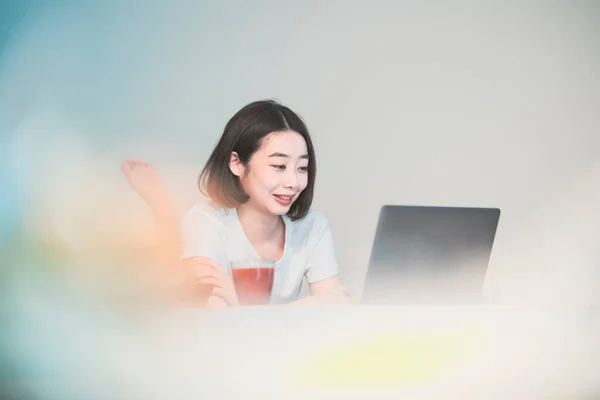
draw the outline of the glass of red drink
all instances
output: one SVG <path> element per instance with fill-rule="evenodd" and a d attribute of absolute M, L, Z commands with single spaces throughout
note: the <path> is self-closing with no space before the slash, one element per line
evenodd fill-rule
<path fill-rule="evenodd" d="M 268 304 L 270 300 L 273 284 L 275 268 L 275 260 L 239 260 L 230 262 L 230 267 L 235 288 L 240 305 L 257 305 Z"/>

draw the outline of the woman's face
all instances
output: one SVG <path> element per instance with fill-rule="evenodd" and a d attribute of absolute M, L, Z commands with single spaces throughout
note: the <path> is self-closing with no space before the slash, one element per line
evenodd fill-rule
<path fill-rule="evenodd" d="M 243 187 L 249 197 L 247 204 L 261 211 L 276 215 L 282 215 L 287 214 L 291 206 L 308 184 L 308 153 L 305 139 L 297 132 L 290 130 L 270 133 L 263 140 L 262 146 L 251 156 L 247 166 L 242 165 L 237 158 L 237 154 L 233 153 L 230 159 L 230 170 L 240 178 Z"/>

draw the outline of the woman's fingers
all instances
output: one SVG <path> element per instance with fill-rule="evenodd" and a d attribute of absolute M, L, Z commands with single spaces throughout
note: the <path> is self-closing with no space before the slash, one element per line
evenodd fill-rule
<path fill-rule="evenodd" d="M 205 304 L 205 307 L 211 309 L 225 309 L 230 307 L 229 303 L 222 297 L 214 294 L 211 294 Z"/>
<path fill-rule="evenodd" d="M 192 277 L 208 275 L 212 276 L 219 275 L 226 277 L 227 275 L 223 272 L 218 263 L 208 258 L 204 257 L 195 257 L 189 258 L 183 261 L 184 268 L 187 274 L 191 275 Z"/>
<path fill-rule="evenodd" d="M 221 287 L 219 288 L 227 287 L 227 283 L 217 277 L 213 276 L 203 276 L 197 280 L 197 283 L 208 285 L 212 285 L 216 287 Z"/>
<path fill-rule="evenodd" d="M 189 265 L 204 266 L 210 267 L 216 271 L 221 271 L 221 269 L 218 263 L 213 260 L 209 258 L 203 257 L 191 257 L 193 258 L 186 259 L 186 261 Z"/>
<path fill-rule="evenodd" d="M 200 278 L 209 277 L 219 277 L 220 275 L 210 267 L 202 265 L 195 265 L 190 272 L 191 272 L 193 279 L 196 280 Z"/>
<path fill-rule="evenodd" d="M 229 306 L 238 306 L 239 304 L 235 291 L 230 290 L 232 289 L 227 289 L 219 287 L 215 287 L 215 288 L 212 293 L 212 295 L 220 297 L 225 301 L 227 302 Z"/>
<path fill-rule="evenodd" d="M 215 296 L 221 298 L 230 306 L 235 306 L 239 305 L 235 288 L 231 279 L 221 268 L 215 261 L 205 257 L 194 257 L 183 260 L 184 268 L 191 280 L 200 284 L 213 286 L 211 296 Z"/>

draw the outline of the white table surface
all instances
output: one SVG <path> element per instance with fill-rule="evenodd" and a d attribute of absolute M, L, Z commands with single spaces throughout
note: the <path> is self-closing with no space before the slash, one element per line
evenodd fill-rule
<path fill-rule="evenodd" d="M 175 316 L 172 324 L 202 358 L 205 369 L 200 380 L 206 379 L 216 385 L 213 399 L 226 393 L 247 398 L 397 398 L 402 394 L 415 398 L 542 398 L 600 394 L 600 386 L 594 382 L 600 374 L 600 321 L 598 313 L 577 309 L 556 309 L 509 307 L 416 307 L 332 306 L 272 307 L 252 307 L 222 312 L 204 312 L 200 310 L 187 310 Z M 219 383 L 223 383 L 228 389 L 218 389 Z M 446 361 L 446 368 L 437 368 Z"/>

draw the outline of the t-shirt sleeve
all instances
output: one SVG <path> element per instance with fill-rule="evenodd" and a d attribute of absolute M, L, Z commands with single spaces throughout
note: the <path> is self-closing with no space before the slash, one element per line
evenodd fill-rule
<path fill-rule="evenodd" d="M 336 258 L 332 234 L 326 216 L 320 216 L 318 223 L 319 229 L 315 230 L 316 241 L 308 257 L 308 263 L 306 277 L 308 283 L 313 283 L 339 274 L 339 266 Z"/>
<path fill-rule="evenodd" d="M 211 259 L 219 264 L 223 271 L 227 271 L 227 259 L 225 249 L 224 233 L 219 221 L 202 210 L 191 210 L 184 215 L 181 226 L 181 237 L 182 245 L 180 257 L 182 259 L 193 257 L 205 257 Z"/>

